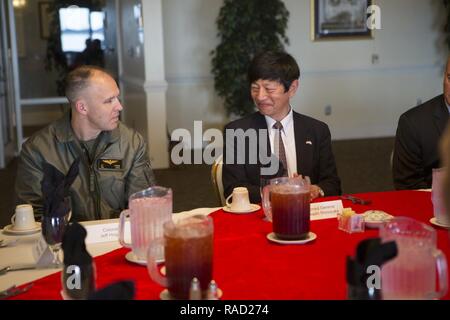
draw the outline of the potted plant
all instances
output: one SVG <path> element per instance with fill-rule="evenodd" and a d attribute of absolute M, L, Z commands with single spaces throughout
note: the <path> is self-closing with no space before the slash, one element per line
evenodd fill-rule
<path fill-rule="evenodd" d="M 289 14 L 282 0 L 225 0 L 217 19 L 218 35 L 220 43 L 212 53 L 212 70 L 215 82 L 215 89 L 220 97 L 224 98 L 224 104 L 228 115 L 243 116 L 249 114 L 254 111 L 254 105 L 250 98 L 249 85 L 247 78 L 247 69 L 251 60 L 257 52 L 269 50 L 284 50 L 284 45 L 289 43 L 286 33 Z"/>
<path fill-rule="evenodd" d="M 444 5 L 446 9 L 446 14 L 447 18 L 444 30 L 446 34 L 446 42 L 448 47 L 450 48 L 450 0 L 443 0 Z"/>

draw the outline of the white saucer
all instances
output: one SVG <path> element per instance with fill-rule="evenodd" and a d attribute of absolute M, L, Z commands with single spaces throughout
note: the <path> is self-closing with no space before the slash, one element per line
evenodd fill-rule
<path fill-rule="evenodd" d="M 298 240 L 283 240 L 276 238 L 275 234 L 276 233 L 272 232 L 268 234 L 267 235 L 267 239 L 273 242 L 281 244 L 304 244 L 312 241 L 316 239 L 317 237 L 317 235 L 315 233 L 311 232 L 309 232 L 308 236 L 306 239 Z"/>
<path fill-rule="evenodd" d="M 164 289 L 160 294 L 160 299 L 163 300 L 173 300 L 169 293 L 168 289 Z M 223 293 L 221 289 L 219 288 L 217 290 L 217 294 L 219 300 L 222 297 Z"/>
<path fill-rule="evenodd" d="M 429 222 L 434 225 L 437 226 L 448 229 L 450 229 L 450 226 L 448 225 L 443 224 L 438 222 L 436 218 L 437 217 L 434 217 L 430 219 Z"/>
<path fill-rule="evenodd" d="M 377 210 L 368 210 L 363 213 L 364 217 L 364 223 L 366 227 L 371 228 L 379 228 L 385 223 L 389 221 L 393 218 L 395 218 L 393 216 L 383 211 Z"/>
<path fill-rule="evenodd" d="M 138 264 L 143 266 L 147 266 L 147 261 L 145 260 L 138 260 L 136 255 L 132 252 L 134 251 L 129 251 L 125 256 L 126 260 L 130 262 Z M 164 262 L 164 259 L 159 259 L 161 260 L 156 260 L 157 263 L 161 263 Z"/>
<path fill-rule="evenodd" d="M 258 210 L 262 208 L 259 205 L 255 204 L 250 204 L 251 208 L 249 210 L 243 211 L 234 211 L 230 208 L 226 206 L 225 206 L 222 208 L 225 212 L 237 214 L 244 214 L 253 212 Z"/>
<path fill-rule="evenodd" d="M 130 262 L 145 266 L 147 265 L 147 261 L 145 260 L 138 260 L 136 255 L 131 251 L 129 251 L 125 256 L 126 260 Z"/>
<path fill-rule="evenodd" d="M 7 234 L 18 235 L 27 235 L 36 233 L 41 231 L 41 224 L 38 222 L 36 222 L 36 227 L 30 229 L 18 230 L 13 229 L 13 225 L 11 225 L 11 224 L 4 227 L 3 232 Z"/>

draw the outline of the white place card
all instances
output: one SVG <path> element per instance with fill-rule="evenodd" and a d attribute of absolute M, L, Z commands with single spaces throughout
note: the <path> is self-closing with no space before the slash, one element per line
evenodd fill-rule
<path fill-rule="evenodd" d="M 42 234 L 40 236 L 32 248 L 32 251 L 33 257 L 37 267 L 45 267 L 49 265 L 53 262 L 53 254 L 51 250 L 45 240 Z"/>
<path fill-rule="evenodd" d="M 109 220 L 105 220 L 84 222 L 80 223 L 86 228 L 87 232 L 86 244 L 100 243 L 109 242 L 119 242 L 119 226 L 118 219 L 111 219 Z M 131 238 L 130 233 L 130 224 L 128 220 L 125 224 L 124 237 L 125 241 L 129 243 Z"/>
<path fill-rule="evenodd" d="M 311 220 L 320 220 L 324 219 L 337 218 L 337 214 L 342 214 L 343 210 L 343 205 L 342 200 L 336 200 L 334 201 L 329 201 L 317 203 L 311 203 L 310 208 L 310 214 Z"/>

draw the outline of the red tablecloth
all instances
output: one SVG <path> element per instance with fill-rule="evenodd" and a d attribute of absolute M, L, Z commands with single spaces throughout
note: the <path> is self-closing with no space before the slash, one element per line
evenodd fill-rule
<path fill-rule="evenodd" d="M 356 246 L 362 239 L 378 236 L 378 230 L 367 230 L 363 233 L 347 234 L 337 229 L 337 219 L 311 221 L 311 231 L 317 234 L 317 239 L 313 242 L 303 245 L 282 245 L 271 243 L 266 239 L 266 235 L 271 232 L 271 223 L 262 221 L 262 211 L 251 214 L 241 215 L 229 214 L 220 210 L 212 214 L 215 229 L 214 264 L 214 278 L 223 292 L 223 299 L 342 299 L 346 299 L 345 263 L 347 255 L 354 255 Z M 100 288 L 110 283 L 121 280 L 134 280 L 136 285 L 136 299 L 158 299 L 163 288 L 151 280 L 145 267 L 127 262 L 124 257 L 128 249 L 119 249 L 94 259 L 98 270 L 97 285 Z M 370 209 L 382 210 L 396 216 L 409 216 L 429 224 L 428 220 L 433 216 L 430 192 L 408 191 L 371 193 L 356 195 L 373 201 L 370 206 L 354 205 L 345 199 L 343 207 L 351 207 L 357 212 L 363 212 Z M 61 274 L 57 273 L 35 281 L 32 289 L 24 294 L 17 296 L 17 299 L 61 299 Z M 436 229 L 438 233 L 438 247 L 450 258 L 449 233 L 444 229 Z M 337 198 L 328 198 L 324 200 L 333 200 Z M 450 297 L 447 293 L 446 300 Z"/>

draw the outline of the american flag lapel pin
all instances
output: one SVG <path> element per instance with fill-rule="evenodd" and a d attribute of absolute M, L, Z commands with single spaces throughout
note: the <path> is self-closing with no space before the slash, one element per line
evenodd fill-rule
<path fill-rule="evenodd" d="M 307 140 L 306 143 L 308 145 L 312 145 L 312 142 L 309 140 Z"/>

